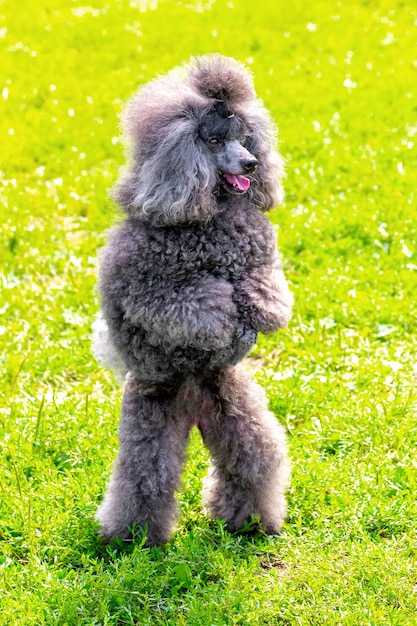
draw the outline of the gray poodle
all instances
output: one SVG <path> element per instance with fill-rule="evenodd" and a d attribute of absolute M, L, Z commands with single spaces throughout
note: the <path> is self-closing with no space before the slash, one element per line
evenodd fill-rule
<path fill-rule="evenodd" d="M 271 333 L 287 324 L 293 304 L 276 246 L 276 235 L 264 212 L 282 201 L 283 160 L 277 152 L 274 126 L 261 101 L 256 97 L 250 72 L 236 60 L 208 54 L 149 82 L 130 100 L 123 117 L 124 128 L 131 143 L 130 163 L 117 183 L 113 196 L 125 212 L 125 219 L 110 232 L 108 242 L 101 254 L 99 285 L 103 318 L 96 327 L 95 351 L 98 358 L 126 374 L 119 435 L 120 449 L 108 488 L 97 514 L 103 538 L 130 539 L 135 528 L 146 530 L 148 546 L 165 543 L 171 536 L 177 513 L 175 497 L 191 428 L 197 425 L 211 454 L 211 467 L 204 485 L 204 503 L 211 516 L 225 520 L 230 531 L 240 529 L 253 515 L 268 534 L 279 534 L 286 511 L 284 493 L 290 477 L 284 430 L 270 411 L 264 391 L 251 381 L 244 368 L 238 365 L 257 339 L 257 332 Z"/>

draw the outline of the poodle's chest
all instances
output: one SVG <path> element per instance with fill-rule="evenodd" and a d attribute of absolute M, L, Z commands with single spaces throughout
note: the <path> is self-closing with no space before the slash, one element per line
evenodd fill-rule
<path fill-rule="evenodd" d="M 158 264 L 164 273 L 177 276 L 189 275 L 204 272 L 230 280 L 237 279 L 245 272 L 252 268 L 261 266 L 269 260 L 272 254 L 274 246 L 274 239 L 268 222 L 269 228 L 253 228 L 253 224 L 235 220 L 225 224 L 223 220 L 219 222 L 214 222 L 207 227 L 190 227 L 179 229 L 166 230 L 162 235 L 158 232 L 158 241 L 151 244 L 151 248 L 158 258 Z"/>

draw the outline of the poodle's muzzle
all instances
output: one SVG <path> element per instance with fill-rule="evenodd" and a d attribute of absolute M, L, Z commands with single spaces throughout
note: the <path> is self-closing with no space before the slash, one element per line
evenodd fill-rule
<path fill-rule="evenodd" d="M 258 165 L 258 160 L 236 139 L 223 141 L 216 151 L 216 160 L 220 175 L 220 183 L 227 192 L 234 195 L 238 195 L 246 193 L 250 187 L 251 181 L 246 175 L 253 173 Z"/>

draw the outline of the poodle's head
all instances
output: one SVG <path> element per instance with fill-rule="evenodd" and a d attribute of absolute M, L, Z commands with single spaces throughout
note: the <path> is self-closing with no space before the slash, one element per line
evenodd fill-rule
<path fill-rule="evenodd" d="M 226 209 L 231 198 L 241 196 L 261 210 L 268 210 L 281 202 L 283 197 L 281 182 L 283 174 L 283 160 L 277 152 L 275 126 L 260 100 L 256 98 L 251 75 L 245 67 L 233 59 L 217 55 L 208 55 L 197 59 L 148 83 L 129 102 L 123 115 L 123 124 L 131 146 L 130 166 L 122 173 L 114 191 L 114 197 L 130 215 L 143 217 L 156 226 L 160 226 L 195 221 L 205 221 L 215 214 Z"/>

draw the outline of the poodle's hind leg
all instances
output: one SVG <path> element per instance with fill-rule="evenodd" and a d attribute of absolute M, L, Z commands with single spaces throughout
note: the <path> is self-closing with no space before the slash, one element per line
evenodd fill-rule
<path fill-rule="evenodd" d="M 205 480 L 203 495 L 205 504 L 211 515 L 220 519 L 226 520 L 229 530 L 234 531 L 242 528 L 252 515 L 259 518 L 264 532 L 279 535 L 286 512 L 286 503 L 284 493 L 289 481 L 290 467 L 287 456 L 285 430 L 268 409 L 267 399 L 261 387 L 255 384 L 241 366 L 228 368 L 220 373 L 215 383 L 205 389 L 211 393 L 215 408 L 212 415 L 206 414 L 200 421 L 200 428 L 204 441 L 212 454 L 212 465 Z"/>
<path fill-rule="evenodd" d="M 190 428 L 184 420 L 178 419 L 176 408 L 176 394 L 162 394 L 149 396 L 141 395 L 138 382 L 128 374 L 124 394 L 119 434 L 120 446 L 119 452 L 107 490 L 96 516 L 101 525 L 100 534 L 105 541 L 115 537 L 125 540 L 132 540 L 131 528 L 145 529 L 147 536 L 146 546 L 162 544 L 169 540 L 176 520 L 177 510 L 175 491 L 178 487 Z"/>

